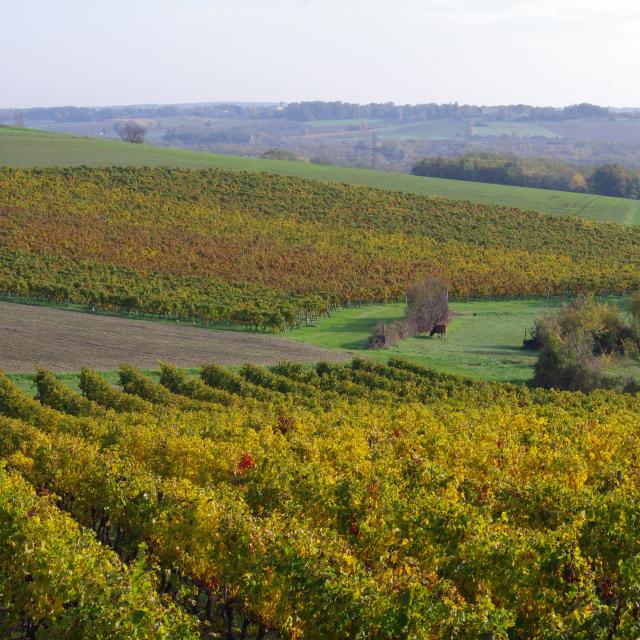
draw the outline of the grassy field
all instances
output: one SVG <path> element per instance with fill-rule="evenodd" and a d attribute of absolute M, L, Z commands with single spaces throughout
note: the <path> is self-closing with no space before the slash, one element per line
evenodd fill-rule
<path fill-rule="evenodd" d="M 640 224 L 640 201 L 536 189 L 411 176 L 404 174 L 334 166 L 220 155 L 148 145 L 133 145 L 117 141 L 88 138 L 23 129 L 0 127 L 0 165 L 20 167 L 73 166 L 165 166 L 191 168 L 222 168 L 234 170 L 261 171 L 310 179 L 348 183 L 418 194 L 439 196 L 462 200 L 545 212 L 561 215 L 575 215 L 599 221 L 617 222 L 624 224 Z"/>
<path fill-rule="evenodd" d="M 487 122 L 485 126 L 475 126 L 473 129 L 473 135 L 483 137 L 513 136 L 526 138 L 531 137 L 560 138 L 560 135 L 541 125 L 534 123 L 526 123 L 504 122 L 497 121 L 493 122 Z"/>
<path fill-rule="evenodd" d="M 303 121 L 299 123 L 302 126 L 314 129 L 323 128 L 342 128 L 354 126 L 358 127 L 362 125 L 373 126 L 383 123 L 385 121 L 378 119 L 336 119 L 334 120 L 325 120 Z"/>
<path fill-rule="evenodd" d="M 405 304 L 372 305 L 341 311 L 328 318 L 322 318 L 312 327 L 304 327 L 291 333 L 292 337 L 319 346 L 348 349 L 365 356 L 385 359 L 393 355 L 441 371 L 480 379 L 519 383 L 525 383 L 531 380 L 537 353 L 521 349 L 525 330 L 531 327 L 536 317 L 559 308 L 560 300 L 515 300 L 511 301 L 480 301 L 451 304 L 451 309 L 456 315 L 450 324 L 447 340 L 422 336 L 406 340 L 393 348 L 375 351 L 366 349 L 367 339 L 377 322 L 394 320 L 403 316 Z M 640 378 L 640 366 L 632 366 L 630 373 Z M 624 309 L 628 303 L 625 298 L 617 301 Z M 616 367 L 616 372 L 621 373 L 620 367 Z"/>
<path fill-rule="evenodd" d="M 379 138 L 406 140 L 407 139 L 428 139 L 435 140 L 452 139 L 465 136 L 469 134 L 469 127 L 467 123 L 462 121 L 440 120 L 435 120 L 422 123 L 411 123 L 388 127 L 379 131 Z"/>

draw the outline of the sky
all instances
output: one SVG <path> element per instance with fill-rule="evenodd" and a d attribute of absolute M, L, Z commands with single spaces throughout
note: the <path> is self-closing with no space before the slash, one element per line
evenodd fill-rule
<path fill-rule="evenodd" d="M 2 0 L 0 18 L 0 108 L 70 105 L 107 105 L 228 101 L 263 101 L 338 100 L 363 103 L 392 101 L 396 103 L 454 102 L 485 105 L 518 103 L 561 106 L 585 101 L 613 107 L 640 106 L 640 0 L 108 0 Z"/>

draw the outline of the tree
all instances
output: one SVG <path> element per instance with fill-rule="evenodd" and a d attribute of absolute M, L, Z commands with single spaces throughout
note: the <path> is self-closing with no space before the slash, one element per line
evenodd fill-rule
<path fill-rule="evenodd" d="M 594 194 L 619 197 L 625 197 L 629 195 L 630 183 L 630 177 L 624 168 L 615 164 L 606 164 L 595 168 L 589 179 L 589 187 Z"/>
<path fill-rule="evenodd" d="M 580 173 L 576 173 L 571 177 L 570 184 L 570 190 L 574 192 L 584 193 L 588 190 L 588 185 L 586 180 L 584 176 Z"/>
<path fill-rule="evenodd" d="M 147 129 L 134 120 L 128 120 L 125 125 L 119 128 L 118 133 L 123 141 L 133 143 L 140 144 L 144 142 L 144 137 Z"/>
<path fill-rule="evenodd" d="M 407 291 L 407 321 L 413 325 L 415 333 L 430 332 L 435 324 L 447 321 L 449 313 L 448 306 L 448 288 L 446 282 L 439 277 L 431 276 L 425 280 L 411 286 Z"/>
<path fill-rule="evenodd" d="M 440 278 L 431 276 L 424 281 L 412 285 L 407 291 L 406 296 L 408 305 L 405 318 L 391 323 L 379 322 L 369 340 L 369 348 L 376 349 L 392 346 L 404 339 L 421 333 L 430 331 L 437 323 L 446 323 L 449 317 L 448 300 L 448 288 L 446 282 Z"/>
<path fill-rule="evenodd" d="M 608 108 L 586 103 L 578 104 L 564 107 L 562 111 L 562 119 L 600 118 L 606 118 L 611 115 Z"/>
<path fill-rule="evenodd" d="M 634 328 L 628 325 L 618 309 L 607 303 L 599 303 L 589 299 L 580 299 L 562 308 L 559 312 L 536 320 L 535 334 L 542 346 L 534 371 L 534 385 L 543 387 L 587 392 L 597 388 L 616 388 L 620 390 L 630 390 L 635 388 L 628 379 L 608 376 L 602 371 L 603 360 L 597 357 L 604 355 L 629 355 L 633 352 L 637 353 L 638 336 Z"/>

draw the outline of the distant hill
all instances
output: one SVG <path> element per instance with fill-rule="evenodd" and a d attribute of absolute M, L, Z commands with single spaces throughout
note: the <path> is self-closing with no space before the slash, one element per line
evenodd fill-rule
<path fill-rule="evenodd" d="M 640 202 L 632 200 L 554 191 L 411 176 L 406 174 L 297 162 L 222 155 L 147 145 L 135 145 L 116 141 L 67 135 L 28 129 L 0 127 L 0 166 L 21 167 L 84 166 L 161 166 L 187 168 L 220 168 L 234 170 L 259 171 L 311 179 L 361 185 L 422 195 L 433 195 L 485 204 L 494 204 L 561 215 L 572 215 L 594 220 L 631 224 L 640 224 Z"/>

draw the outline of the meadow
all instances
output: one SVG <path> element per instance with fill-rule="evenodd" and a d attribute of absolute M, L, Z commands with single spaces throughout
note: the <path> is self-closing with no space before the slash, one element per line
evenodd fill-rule
<path fill-rule="evenodd" d="M 422 335 L 404 340 L 398 345 L 382 350 L 367 349 L 367 341 L 378 321 L 391 322 L 403 317 L 406 307 L 402 302 L 383 305 L 366 305 L 336 312 L 329 318 L 321 317 L 311 326 L 293 330 L 288 336 L 318 346 L 347 349 L 364 357 L 385 360 L 390 357 L 396 357 L 440 371 L 472 378 L 515 383 L 525 383 L 531 380 L 537 353 L 521 349 L 525 330 L 529 330 L 537 316 L 558 309 L 561 300 L 536 300 L 478 301 L 451 303 L 450 308 L 454 316 L 449 324 L 447 341 Z"/>
<path fill-rule="evenodd" d="M 561 299 L 537 299 L 533 300 L 484 300 L 450 303 L 453 316 L 448 328 L 447 341 L 422 335 L 404 340 L 398 345 L 380 350 L 367 349 L 367 340 L 378 322 L 392 322 L 403 317 L 406 309 L 404 303 L 392 303 L 384 305 L 365 305 L 337 311 L 329 317 L 319 317 L 312 326 L 295 329 L 287 335 L 299 340 L 321 347 L 345 349 L 364 357 L 382 361 L 396 357 L 441 372 L 475 379 L 522 384 L 530 383 L 533 376 L 533 367 L 537 359 L 537 352 L 522 349 L 523 339 L 538 317 L 557 311 L 565 301 Z M 610 369 L 616 373 L 624 373 L 640 380 L 640 365 L 637 361 L 611 362 Z M 629 298 L 611 298 L 607 301 L 619 306 L 623 312 L 628 312 Z"/>
<path fill-rule="evenodd" d="M 492 205 L 534 210 L 551 214 L 578 216 L 594 220 L 631 224 L 640 224 L 640 203 L 634 200 L 554 191 L 411 176 L 404 174 L 299 162 L 281 161 L 221 155 L 146 145 L 132 145 L 118 141 L 104 140 L 7 127 L 0 127 L 0 166 L 22 167 L 101 166 L 156 166 L 190 168 L 218 168 L 234 170 L 258 171 L 317 180 L 367 186 L 413 194 L 438 196 Z"/>
<path fill-rule="evenodd" d="M 472 135 L 484 137 L 507 136 L 511 136 L 524 138 L 531 137 L 541 137 L 553 139 L 563 137 L 542 125 L 535 123 L 502 122 L 498 121 L 491 121 L 480 125 L 472 126 Z"/>

